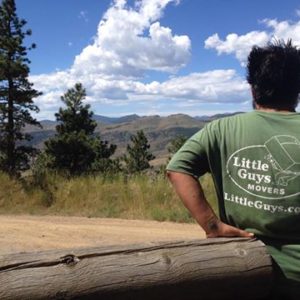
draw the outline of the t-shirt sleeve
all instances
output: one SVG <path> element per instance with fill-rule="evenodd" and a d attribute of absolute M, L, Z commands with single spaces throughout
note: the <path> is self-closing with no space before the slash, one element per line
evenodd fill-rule
<path fill-rule="evenodd" d="M 210 171 L 209 165 L 208 161 L 207 150 L 209 143 L 209 139 L 206 126 L 204 128 L 191 137 L 179 150 L 172 158 L 166 168 L 169 171 L 173 171 L 188 174 L 198 178 L 204 174 Z"/>

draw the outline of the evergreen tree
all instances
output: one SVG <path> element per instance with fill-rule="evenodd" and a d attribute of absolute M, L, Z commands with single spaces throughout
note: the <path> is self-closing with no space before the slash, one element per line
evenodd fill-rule
<path fill-rule="evenodd" d="M 124 161 L 126 165 L 126 168 L 129 173 L 133 173 L 140 172 L 146 169 L 150 168 L 149 160 L 150 161 L 156 158 L 155 157 L 149 150 L 150 146 L 150 145 L 142 129 L 141 131 L 137 131 L 136 135 L 132 135 L 130 139 L 132 144 L 133 145 L 127 145 L 127 153 L 124 157 Z"/>
<path fill-rule="evenodd" d="M 40 125 L 31 115 L 31 112 L 38 112 L 38 107 L 33 103 L 33 99 L 42 94 L 32 88 L 33 84 L 28 81 L 30 60 L 27 57 L 27 51 L 36 47 L 33 43 L 29 48 L 23 45 L 25 37 L 31 35 L 31 30 L 24 30 L 24 26 L 26 25 L 26 21 L 17 17 L 15 0 L 3 0 L 0 6 L 0 169 L 6 172 L 12 176 L 18 175 L 20 171 L 28 169 L 30 157 L 35 151 L 32 147 L 24 146 L 24 142 L 31 139 L 30 135 L 24 133 L 23 129 L 27 124 L 34 125 Z"/>
<path fill-rule="evenodd" d="M 115 174 L 120 172 L 122 168 L 121 167 L 121 163 L 119 158 L 111 159 L 111 157 L 115 152 L 117 146 L 113 144 L 109 144 L 108 141 L 102 141 L 98 136 L 95 140 L 94 147 L 96 155 L 96 157 L 91 167 L 91 172 L 96 173 L 101 172 L 99 173 L 106 174 Z"/>
<path fill-rule="evenodd" d="M 90 109 L 90 105 L 83 105 L 82 101 L 86 98 L 86 91 L 83 87 L 81 83 L 77 83 L 74 88 L 69 89 L 62 97 L 61 95 L 61 101 L 65 104 L 66 108 L 60 108 L 58 113 L 54 114 L 56 118 L 59 123 L 56 128 L 57 134 L 62 135 L 71 133 L 78 133 L 82 132 L 88 136 L 93 134 L 97 124 L 93 119 L 93 113 Z"/>
<path fill-rule="evenodd" d="M 168 159 L 169 161 L 175 153 L 181 148 L 186 141 L 187 139 L 187 137 L 180 135 L 179 135 L 172 139 L 168 148 L 168 151 L 170 155 Z"/>
<path fill-rule="evenodd" d="M 47 167 L 62 171 L 66 171 L 71 175 L 79 175 L 89 171 L 104 171 L 104 166 L 101 170 L 101 166 L 105 165 L 105 169 L 109 167 L 110 157 L 116 150 L 116 145 L 110 145 L 105 141 L 101 141 L 100 137 L 93 135 L 97 124 L 93 119 L 93 113 L 90 109 L 90 105 L 84 105 L 83 101 L 86 96 L 86 92 L 81 83 L 77 83 L 74 88 L 69 89 L 61 98 L 62 102 L 65 104 L 66 108 L 60 108 L 58 113 L 55 114 L 56 118 L 59 123 L 56 127 L 57 134 L 52 138 L 45 142 L 45 152 L 48 157 Z"/>

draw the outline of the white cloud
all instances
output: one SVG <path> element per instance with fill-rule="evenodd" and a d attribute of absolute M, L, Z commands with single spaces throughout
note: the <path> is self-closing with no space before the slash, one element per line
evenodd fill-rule
<path fill-rule="evenodd" d="M 89 22 L 88 16 L 88 12 L 86 11 L 80 11 L 79 16 L 78 14 L 78 18 L 84 20 L 86 23 Z"/>
<path fill-rule="evenodd" d="M 76 78 L 71 75 L 70 72 L 66 71 L 58 71 L 53 73 L 47 74 L 35 75 L 30 77 L 30 80 L 34 83 L 35 87 L 36 88 L 37 88 L 45 93 L 49 93 L 50 91 L 59 90 L 65 90 L 65 89 L 73 86 L 77 82 Z"/>
<path fill-rule="evenodd" d="M 136 2 L 135 8 L 127 7 L 125 0 L 118 0 L 107 10 L 98 26 L 98 31 L 93 44 L 86 47 L 76 58 L 72 68 L 74 73 L 79 74 L 88 74 L 95 73 L 99 74 L 132 77 L 138 77 L 143 75 L 144 71 L 149 70 L 153 70 L 171 72 L 175 72 L 187 63 L 190 56 L 191 43 L 189 37 L 184 35 L 181 36 L 173 35 L 171 29 L 161 26 L 158 21 L 167 5 L 175 0 L 147 0 Z"/>
<path fill-rule="evenodd" d="M 250 51 L 253 45 L 262 46 L 266 44 L 270 39 L 269 34 L 265 32 L 253 31 L 243 35 L 239 36 L 235 33 L 228 34 L 225 40 L 221 40 L 217 33 L 209 37 L 205 42 L 205 49 L 216 49 L 218 54 L 218 55 L 225 54 L 234 54 L 239 61 L 243 63 L 245 62 Z"/>
<path fill-rule="evenodd" d="M 146 84 L 136 80 L 120 79 L 114 80 L 107 78 L 103 78 L 91 75 L 87 78 L 82 78 L 81 82 L 88 92 L 88 96 L 87 101 L 94 104 L 102 103 L 103 105 L 118 106 L 130 103 L 138 104 L 147 103 L 157 103 L 168 100 L 179 107 L 195 105 L 203 103 L 224 103 L 228 104 L 233 103 L 242 103 L 250 100 L 249 87 L 245 79 L 239 76 L 235 70 L 215 70 L 202 73 L 193 73 L 189 75 L 173 77 L 168 80 L 161 83 L 156 81 L 151 82 Z M 65 92 L 67 88 L 73 87 L 76 81 L 69 73 L 65 72 L 54 73 L 50 76 L 45 75 L 33 76 L 31 79 L 36 86 L 40 86 L 46 91 L 44 95 L 38 99 L 37 103 L 41 110 L 54 108 L 60 106 L 60 96 Z M 56 83 L 56 89 L 52 88 Z"/>
<path fill-rule="evenodd" d="M 254 31 L 247 33 L 243 35 L 239 35 L 235 33 L 228 34 L 224 40 L 220 39 L 219 35 L 216 33 L 205 40 L 205 48 L 210 49 L 215 49 L 219 55 L 224 54 L 234 54 L 237 59 L 244 65 L 248 55 L 253 45 L 262 46 L 273 39 L 281 39 L 286 40 L 291 38 L 296 45 L 300 45 L 300 21 L 296 22 L 286 21 L 282 21 L 280 22 L 274 19 L 265 19 L 262 23 L 267 27 L 265 31 Z"/>
<path fill-rule="evenodd" d="M 69 88 L 73 87 L 76 82 L 81 82 L 88 92 L 88 100 L 96 102 L 119 101 L 129 99 L 130 94 L 139 91 L 139 87 L 144 86 L 139 81 L 147 71 L 152 70 L 166 72 L 174 74 L 187 63 L 190 57 L 191 41 L 187 35 L 174 35 L 171 29 L 160 25 L 159 20 L 163 15 L 163 11 L 170 2 L 178 6 L 179 0 L 136 0 L 134 6 L 129 6 L 126 0 L 114 0 L 100 22 L 93 43 L 84 48 L 80 54 L 76 56 L 73 65 L 67 70 L 30 77 L 36 88 L 45 94 L 36 101 L 42 110 L 61 106 L 59 95 L 63 94 Z M 79 17 L 87 21 L 87 11 L 81 11 Z"/>
<path fill-rule="evenodd" d="M 159 95 L 159 97 L 167 99 L 193 101 L 193 103 L 219 103 L 224 102 L 229 103 L 242 102 L 250 99 L 249 91 L 249 87 L 245 80 L 238 75 L 235 70 L 215 70 L 202 73 L 193 73 L 187 76 L 175 77 L 162 83 L 154 82 L 142 86 L 134 93 L 142 95 L 154 96 Z"/>
<path fill-rule="evenodd" d="M 300 21 L 294 23 L 287 21 L 283 21 L 279 22 L 276 20 L 265 19 L 264 21 L 267 26 L 273 30 L 272 33 L 273 36 L 278 39 L 282 39 L 286 40 L 288 39 L 292 39 L 295 44 L 300 45 Z"/>
<path fill-rule="evenodd" d="M 35 101 L 42 111 L 37 118 L 51 118 L 61 105 L 60 97 L 68 89 L 74 86 L 76 82 L 81 82 L 88 92 L 86 101 L 93 104 L 93 107 L 121 107 L 128 110 L 123 113 L 136 113 L 147 114 L 146 109 L 150 112 L 188 112 L 195 115 L 198 108 L 208 111 L 212 106 L 214 112 L 221 111 L 225 106 L 221 104 L 226 102 L 226 108 L 235 110 L 249 102 L 251 98 L 249 87 L 244 78 L 238 75 L 235 70 L 217 70 L 199 73 L 193 73 L 186 76 L 176 76 L 176 72 L 188 63 L 191 53 L 191 41 L 187 35 L 176 35 L 171 29 L 160 24 L 166 6 L 170 4 L 178 5 L 180 0 L 136 0 L 131 7 L 126 0 L 114 0 L 99 23 L 96 35 L 92 43 L 83 49 L 69 69 L 52 73 L 33 76 L 30 79 L 38 90 L 45 93 Z M 253 45 L 264 45 L 273 38 L 284 39 L 292 38 L 295 44 L 300 45 L 300 21 L 295 22 L 266 19 L 261 22 L 266 30 L 248 32 L 244 34 L 230 33 L 223 39 L 216 33 L 206 39 L 204 48 L 217 50 L 218 55 L 233 55 L 244 65 L 249 52 Z M 153 81 L 147 84 L 142 81 L 147 72 L 151 70 L 170 73 L 171 77 L 163 82 Z M 87 11 L 81 11 L 78 17 L 88 22 Z M 137 107 L 135 111 L 129 112 L 132 103 Z M 300 9 L 295 12 L 300 18 Z"/>
<path fill-rule="evenodd" d="M 85 47 L 75 59 L 74 64 L 67 70 L 33 76 L 30 79 L 38 90 L 42 91 L 44 95 L 37 99 L 37 104 L 41 110 L 38 118 L 51 118 L 61 105 L 60 97 L 77 82 L 81 82 L 86 89 L 88 94 L 86 101 L 93 104 L 93 107 L 120 107 L 132 103 L 143 110 L 153 111 L 161 107 L 165 109 L 185 109 L 192 112 L 193 106 L 211 104 L 225 103 L 227 105 L 247 102 L 250 98 L 248 83 L 233 70 L 217 70 L 200 73 L 193 73 L 186 76 L 176 76 L 176 71 L 185 65 L 190 57 L 191 43 L 188 36 L 173 34 L 171 29 L 160 25 L 159 21 L 163 14 L 165 7 L 170 3 L 178 5 L 179 1 L 173 0 L 137 0 L 132 8 L 125 0 L 115 0 L 105 14 L 99 24 L 97 33 L 92 44 Z M 237 53 L 238 57 L 243 57 L 243 43 L 250 44 L 252 40 L 256 38 L 256 31 L 241 37 L 234 35 L 228 38 L 225 46 L 217 34 L 207 41 L 207 47 L 218 48 L 218 53 Z M 170 73 L 171 77 L 163 82 L 155 82 L 145 83 L 141 80 L 148 70 L 154 70 Z M 239 45 L 239 53 L 235 45 Z M 169 103 L 160 106 L 162 102 Z"/>

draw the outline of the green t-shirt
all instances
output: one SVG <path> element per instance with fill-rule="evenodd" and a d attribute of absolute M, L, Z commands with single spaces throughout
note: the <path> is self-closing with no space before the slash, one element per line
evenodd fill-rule
<path fill-rule="evenodd" d="M 173 157 L 167 167 L 168 170 L 189 174 L 197 178 L 208 172 L 212 174 L 218 198 L 220 215 L 221 219 L 227 223 L 254 233 L 266 243 L 272 256 L 282 269 L 288 278 L 300 281 L 300 113 L 286 113 L 254 111 L 217 120 L 210 123 L 188 140 L 184 145 Z"/>

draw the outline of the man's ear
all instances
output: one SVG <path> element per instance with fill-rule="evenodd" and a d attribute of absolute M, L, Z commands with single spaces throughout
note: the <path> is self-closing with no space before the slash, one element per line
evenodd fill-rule
<path fill-rule="evenodd" d="M 255 91 L 252 85 L 251 87 L 251 92 L 253 101 L 255 101 L 256 97 L 255 98 L 256 94 Z"/>
<path fill-rule="evenodd" d="M 256 100 L 256 94 L 254 89 L 251 85 L 252 102 L 252 106 L 254 110 L 255 109 L 257 108 L 257 104 L 255 98 Z"/>

